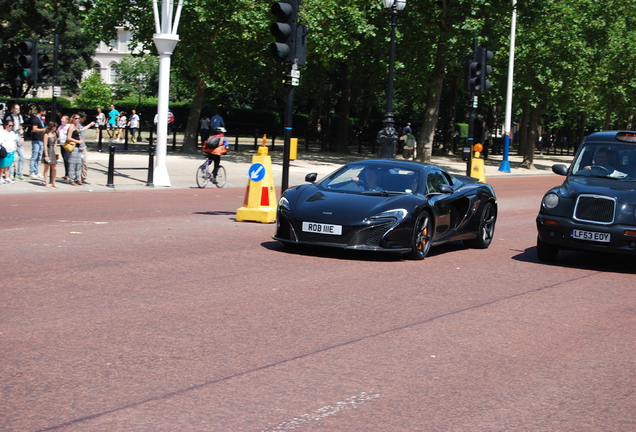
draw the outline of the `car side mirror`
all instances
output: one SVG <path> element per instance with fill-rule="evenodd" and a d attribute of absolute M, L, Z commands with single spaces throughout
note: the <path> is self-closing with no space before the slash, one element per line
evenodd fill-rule
<path fill-rule="evenodd" d="M 444 184 L 442 184 L 438 186 L 438 190 L 440 193 L 447 194 L 451 194 L 453 193 L 453 189 L 450 185 Z"/>
<path fill-rule="evenodd" d="M 552 169 L 553 173 L 564 176 L 567 176 L 567 173 L 568 169 L 566 165 L 562 164 L 556 164 L 552 166 Z"/>
<path fill-rule="evenodd" d="M 305 181 L 308 182 L 313 183 L 316 181 L 317 177 L 317 173 L 310 173 L 305 176 Z"/>

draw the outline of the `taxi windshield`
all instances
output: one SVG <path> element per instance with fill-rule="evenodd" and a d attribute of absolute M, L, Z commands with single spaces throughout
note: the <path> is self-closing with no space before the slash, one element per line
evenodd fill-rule
<path fill-rule="evenodd" d="M 586 144 L 581 148 L 571 166 L 571 174 L 578 176 L 601 177 L 620 179 L 636 179 L 636 146 L 632 144 L 625 144 L 593 142 Z"/>

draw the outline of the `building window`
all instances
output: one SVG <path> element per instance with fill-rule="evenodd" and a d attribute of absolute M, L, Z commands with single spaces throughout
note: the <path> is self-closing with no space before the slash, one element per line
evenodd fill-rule
<path fill-rule="evenodd" d="M 110 69 L 109 84 L 113 84 L 117 81 L 118 75 L 118 67 L 117 63 L 114 63 L 110 65 Z"/>

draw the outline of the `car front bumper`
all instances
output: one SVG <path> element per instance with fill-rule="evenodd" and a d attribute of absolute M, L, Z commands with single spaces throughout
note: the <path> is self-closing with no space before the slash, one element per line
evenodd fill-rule
<path fill-rule="evenodd" d="M 563 249 L 596 251 L 600 252 L 636 255 L 636 226 L 626 225 L 598 225 L 586 223 L 579 223 L 569 218 L 540 214 L 538 214 L 536 221 L 539 239 L 545 243 L 551 244 Z M 589 232 L 610 234 L 610 242 L 605 242 L 577 239 L 572 236 L 573 230 L 580 230 Z"/>

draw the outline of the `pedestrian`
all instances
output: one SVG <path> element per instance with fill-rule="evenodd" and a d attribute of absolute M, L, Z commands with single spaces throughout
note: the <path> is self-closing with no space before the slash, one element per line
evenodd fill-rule
<path fill-rule="evenodd" d="M 202 145 L 206 142 L 210 135 L 210 127 L 211 121 L 208 115 L 204 114 L 201 119 L 200 122 L 200 133 L 201 141 Z"/>
<path fill-rule="evenodd" d="M 52 187 L 57 188 L 56 181 L 56 175 L 58 159 L 60 159 L 60 155 L 57 149 L 57 142 L 58 138 L 57 133 L 57 122 L 48 122 L 43 137 L 44 144 L 45 142 L 43 159 L 44 165 L 44 175 L 45 187 L 49 188 Z M 48 172 L 50 168 L 50 184 L 49 181 L 49 177 Z"/>
<path fill-rule="evenodd" d="M 101 108 L 97 108 L 96 123 L 96 124 L 99 129 L 103 129 L 105 127 L 106 123 L 106 117 Z"/>
<path fill-rule="evenodd" d="M 82 141 L 79 129 L 80 118 L 79 114 L 74 114 L 71 119 L 71 123 L 67 132 L 66 143 L 74 145 L 71 151 L 70 149 L 69 171 L 68 175 L 69 179 L 69 184 L 75 186 L 82 185 L 81 178 L 81 154 L 79 148 L 84 142 Z"/>
<path fill-rule="evenodd" d="M 118 121 L 117 119 L 118 124 L 117 137 L 116 142 L 120 142 L 120 135 L 121 137 L 123 132 L 123 135 L 122 142 L 125 142 L 126 133 L 126 129 L 128 124 L 128 120 L 126 114 L 128 114 L 124 111 L 123 111 L 119 114 Z"/>
<path fill-rule="evenodd" d="M 221 127 L 225 128 L 225 122 L 223 118 L 220 114 L 218 110 L 215 110 L 215 114 L 213 116 L 210 120 L 210 130 L 213 131 Z"/>
<path fill-rule="evenodd" d="M 66 143 L 67 133 L 70 126 L 69 118 L 66 114 L 61 117 L 61 123 L 58 129 L 58 142 L 64 166 L 65 172 L 64 180 L 68 180 L 69 166 L 69 162 L 71 153 L 64 148 L 64 144 Z"/>
<path fill-rule="evenodd" d="M 13 177 L 23 181 L 24 152 L 23 145 L 23 128 L 24 120 L 20 112 L 20 106 L 18 103 L 14 103 L 11 107 L 11 112 L 5 117 L 4 122 L 11 121 L 13 124 L 13 132 L 15 133 L 16 145 L 16 151 L 18 158 L 17 169 L 14 169 Z M 13 169 L 13 163 L 11 167 Z"/>
<path fill-rule="evenodd" d="M 413 160 L 416 147 L 416 137 L 410 132 L 405 135 L 405 141 L 403 149 L 403 158 L 406 160 Z"/>
<path fill-rule="evenodd" d="M 0 158 L 0 184 L 11 184 L 15 181 L 10 177 L 10 168 L 13 163 L 15 154 L 17 147 L 17 142 L 15 134 L 13 130 L 14 126 L 13 120 L 6 119 L 3 125 L 2 131 L 0 133 L 0 146 L 4 148 L 6 152 L 6 156 L 4 158 Z"/>
<path fill-rule="evenodd" d="M 168 112 L 168 116 L 167 125 L 168 123 L 167 129 L 167 133 L 170 134 L 174 125 L 175 119 L 174 115 L 169 108 Z"/>
<path fill-rule="evenodd" d="M 118 118 L 120 114 L 118 110 L 115 108 L 114 104 L 110 104 L 110 110 L 108 114 L 108 124 L 107 122 L 108 133 L 111 143 L 117 130 L 117 136 L 118 134 Z"/>
<path fill-rule="evenodd" d="M 85 136 L 85 131 L 89 129 L 95 125 L 95 121 L 85 125 L 88 116 L 82 111 L 77 114 L 80 116 L 80 122 L 79 126 L 80 136 L 83 143 L 80 147 L 81 165 L 81 182 L 84 184 L 90 184 L 87 180 L 88 169 L 87 166 L 87 148 Z"/>
<path fill-rule="evenodd" d="M 132 143 L 136 143 L 137 137 L 137 131 L 139 127 L 139 122 L 140 118 L 135 109 L 131 109 L 131 115 L 130 117 L 128 126 L 131 134 L 131 141 Z"/>
<path fill-rule="evenodd" d="M 39 162 L 43 153 L 43 142 L 42 140 L 45 128 L 43 117 L 46 111 L 41 107 L 36 107 L 36 113 L 31 118 L 31 125 L 32 131 L 31 135 L 32 141 L 32 152 L 30 162 L 30 178 L 35 179 L 43 179 L 43 176 L 39 172 Z"/>

